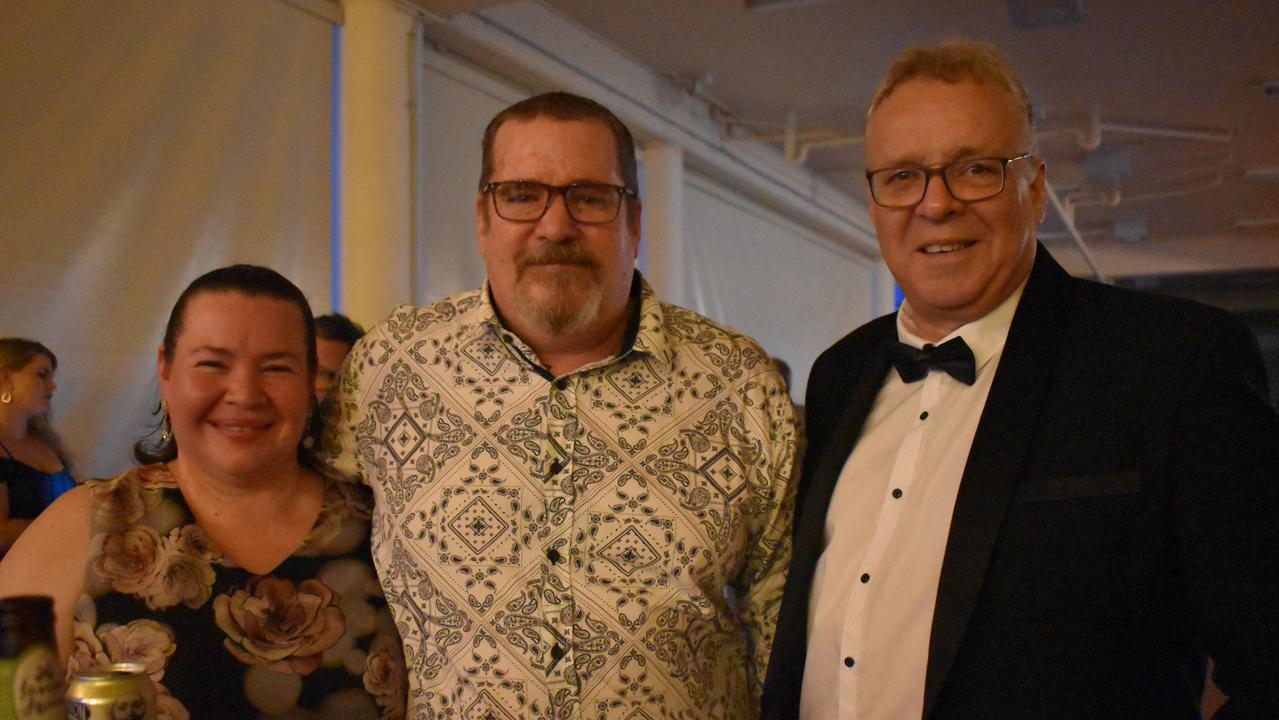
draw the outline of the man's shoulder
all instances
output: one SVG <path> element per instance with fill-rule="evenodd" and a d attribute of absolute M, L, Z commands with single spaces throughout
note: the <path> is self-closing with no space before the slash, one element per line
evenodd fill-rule
<path fill-rule="evenodd" d="M 1257 339 L 1241 319 L 1222 309 L 1181 298 L 1112 286 L 1081 279 L 1070 280 L 1068 293 L 1061 297 L 1068 307 L 1060 322 L 1046 331 L 1063 335 L 1062 361 L 1075 368 L 1091 367 L 1095 372 L 1125 373 L 1132 378 L 1159 378 L 1161 386 L 1177 386 L 1171 379 L 1182 378 L 1186 383 L 1211 375 L 1234 375 L 1263 390 L 1265 386 L 1265 372 Z"/>
<path fill-rule="evenodd" d="M 1138 340 L 1162 340 L 1178 343 L 1201 343 L 1213 338 L 1246 338 L 1251 336 L 1241 320 L 1225 310 L 1188 299 L 1125 288 L 1077 278 L 1071 282 L 1074 314 L 1082 326 L 1096 332 L 1109 328 Z"/>
<path fill-rule="evenodd" d="M 662 325 L 661 330 L 666 336 L 673 350 L 688 348 L 708 352 L 722 348 L 768 358 L 767 354 L 756 340 L 733 327 L 711 319 L 690 309 L 664 302 L 660 302 L 662 314 Z"/>
<path fill-rule="evenodd" d="M 1013 324 L 1013 334 L 1022 324 L 1022 331 L 1039 332 L 1044 329 L 1071 337 L 1088 345 L 1090 338 L 1100 339 L 1106 345 L 1121 335 L 1124 341 L 1115 346 L 1131 350 L 1133 344 L 1196 341 L 1217 337 L 1239 340 L 1251 337 L 1241 320 L 1223 310 L 1183 298 L 1120 287 L 1070 275 L 1059 265 L 1048 251 L 1041 246 L 1028 284 Z M 1033 317 L 1034 330 L 1023 321 Z"/>
<path fill-rule="evenodd" d="M 475 319 L 482 302 L 481 289 L 474 289 L 455 294 L 424 306 L 407 304 L 396 307 L 385 320 L 375 327 L 375 332 L 369 335 L 380 334 L 403 340 L 409 337 L 443 331 Z"/>

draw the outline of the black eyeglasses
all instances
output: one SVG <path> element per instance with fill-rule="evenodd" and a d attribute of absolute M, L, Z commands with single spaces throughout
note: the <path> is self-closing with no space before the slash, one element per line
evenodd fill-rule
<path fill-rule="evenodd" d="M 872 198 L 879 205 L 891 208 L 913 207 L 923 200 L 928 185 L 934 175 L 940 175 L 947 189 L 955 199 L 965 202 L 972 202 L 995 196 L 1004 190 L 1008 163 L 1034 156 L 1031 152 L 1010 158 L 986 157 L 961 160 L 944 166 L 923 167 L 909 166 L 894 167 L 868 171 L 866 175 Z"/>
<path fill-rule="evenodd" d="M 517 222 L 533 222 L 543 217 L 549 208 L 556 194 L 562 194 L 567 211 L 571 218 L 577 222 L 587 224 L 598 224 L 611 222 L 618 217 L 622 196 L 636 196 L 636 191 L 627 187 L 598 183 L 575 183 L 563 186 L 550 185 L 532 181 L 514 180 L 487 183 L 483 191 L 491 195 L 496 214 L 505 220 Z"/>

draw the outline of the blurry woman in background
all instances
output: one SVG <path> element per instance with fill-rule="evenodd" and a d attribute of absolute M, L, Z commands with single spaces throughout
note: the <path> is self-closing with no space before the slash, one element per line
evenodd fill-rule
<path fill-rule="evenodd" d="M 164 415 L 159 443 L 134 449 L 144 465 L 107 480 L 92 480 L 62 497 L 32 524 L 0 566 L 0 594 L 48 594 L 55 598 L 56 632 L 69 672 L 117 662 L 143 663 L 157 686 L 161 718 L 239 718 L 283 715 L 328 718 L 401 718 L 406 696 L 401 646 L 374 573 L 369 552 L 370 515 L 367 489 L 324 472 L 310 453 L 316 356 L 312 312 L 301 290 L 267 267 L 236 265 L 198 277 L 177 300 L 156 358 Z"/>
<path fill-rule="evenodd" d="M 68 471 L 68 456 L 60 440 L 50 425 L 49 417 L 52 397 L 56 386 L 54 376 L 58 362 L 53 353 L 41 343 L 19 338 L 0 338 L 0 558 L 4 555 L 15 540 L 37 515 L 60 495 L 73 487 L 74 483 Z"/>

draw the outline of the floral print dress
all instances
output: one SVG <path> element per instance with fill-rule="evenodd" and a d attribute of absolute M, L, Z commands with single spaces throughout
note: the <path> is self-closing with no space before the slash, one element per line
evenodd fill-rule
<path fill-rule="evenodd" d="M 252 574 L 227 560 L 195 521 L 167 466 L 157 464 L 130 470 L 112 479 L 92 480 L 92 546 L 83 593 L 75 607 L 73 651 L 68 663 L 68 673 L 116 662 L 142 663 L 156 685 L 160 719 L 213 718 L 402 718 L 404 713 L 405 680 L 401 645 L 372 566 L 369 549 L 370 517 L 366 488 L 326 476 L 324 502 L 316 523 L 298 550 L 267 575 Z"/>

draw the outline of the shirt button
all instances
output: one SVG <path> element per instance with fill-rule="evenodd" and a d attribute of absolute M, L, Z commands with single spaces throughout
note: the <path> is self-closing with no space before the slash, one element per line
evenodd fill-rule
<path fill-rule="evenodd" d="M 565 379 L 556 380 L 554 384 L 555 388 L 562 391 L 566 389 L 568 385 L 568 381 Z"/>
<path fill-rule="evenodd" d="M 929 417 L 929 415 L 928 411 L 923 411 L 919 416 L 920 421 L 925 420 Z"/>
<path fill-rule="evenodd" d="M 868 583 L 870 580 L 870 575 L 866 573 L 865 573 L 861 575 L 860 579 L 863 584 Z"/>
<path fill-rule="evenodd" d="M 564 464 L 562 460 L 556 459 L 558 460 L 553 461 L 549 468 L 549 475 L 556 475 L 560 473 L 564 468 Z"/>
<path fill-rule="evenodd" d="M 843 662 L 844 666 L 850 668 L 854 666 L 855 662 L 852 657 L 844 657 Z"/>
<path fill-rule="evenodd" d="M 565 649 L 561 645 L 557 644 L 550 649 L 550 654 L 553 660 L 557 661 L 561 659 L 565 653 Z"/>
<path fill-rule="evenodd" d="M 553 564 L 558 564 L 561 560 L 561 555 L 556 549 L 552 548 L 547 551 L 546 556 L 549 561 Z"/>
<path fill-rule="evenodd" d="M 509 344 L 513 343 L 513 337 L 509 334 L 503 334 L 502 339 L 505 343 Z"/>
<path fill-rule="evenodd" d="M 899 499 L 902 497 L 903 493 L 901 489 L 896 488 L 893 489 L 891 494 L 894 499 Z"/>

